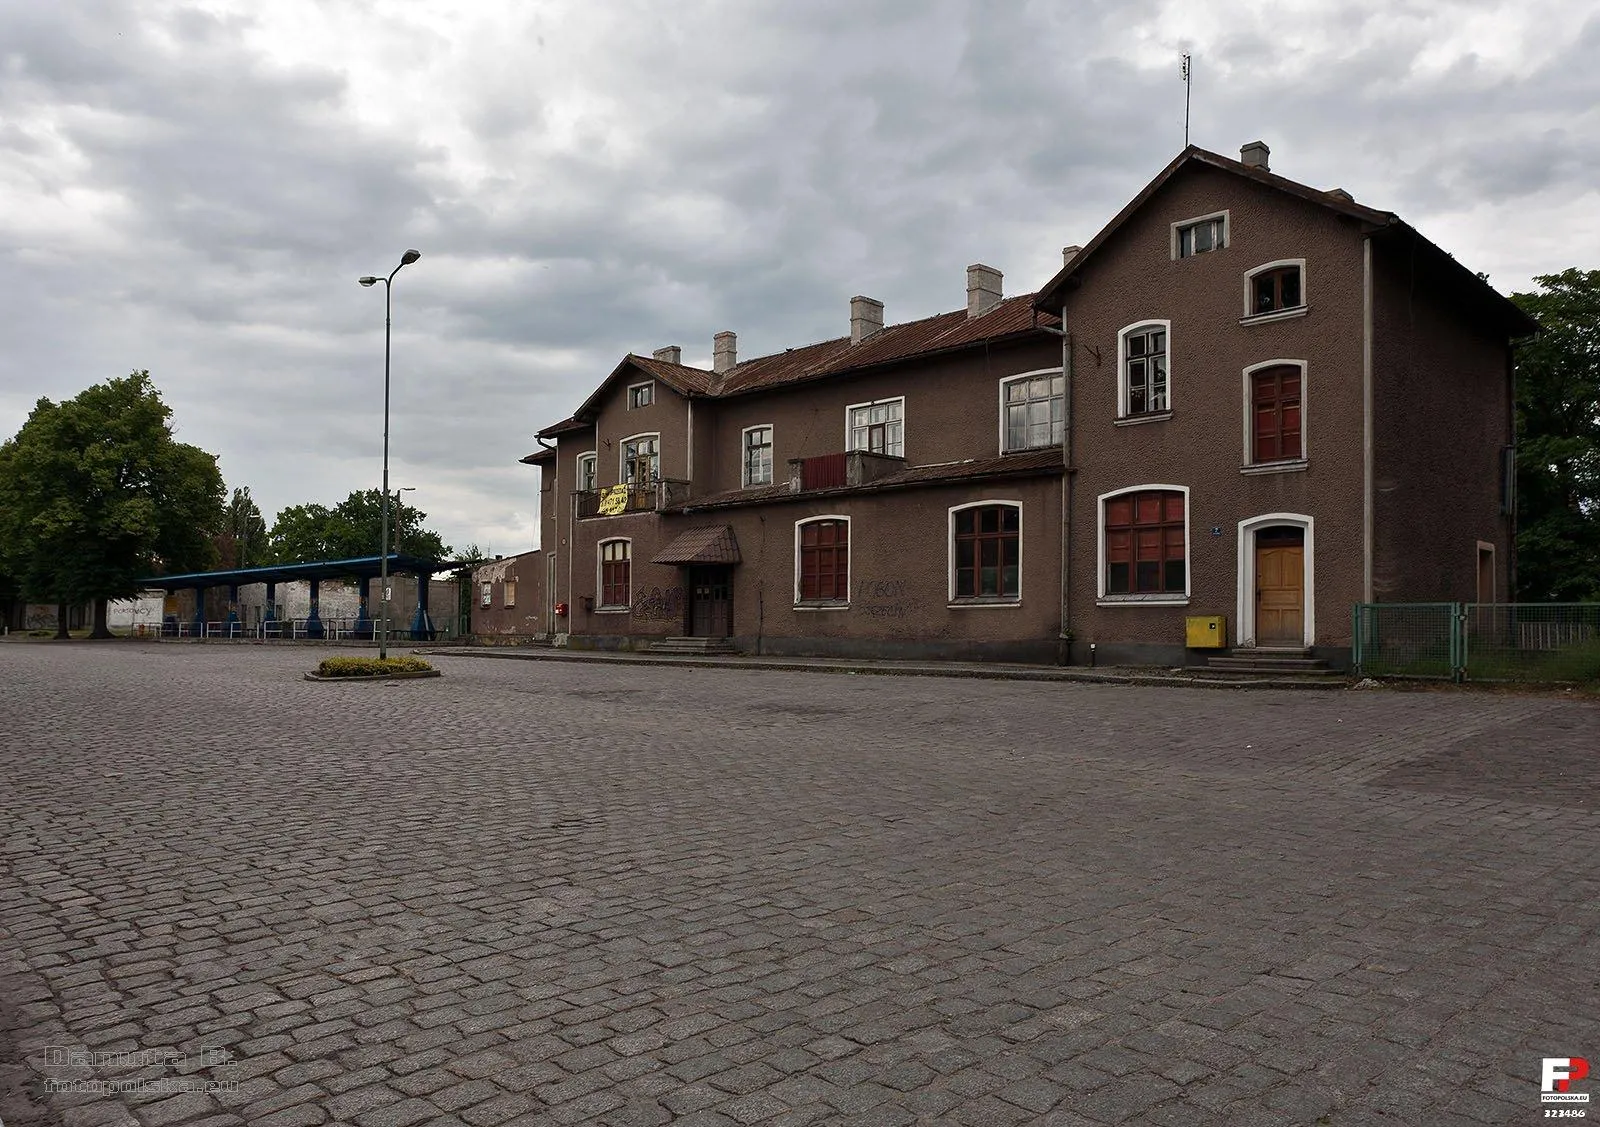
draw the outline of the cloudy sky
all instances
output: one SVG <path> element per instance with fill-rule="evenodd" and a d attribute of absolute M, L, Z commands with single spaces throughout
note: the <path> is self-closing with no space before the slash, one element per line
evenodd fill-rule
<path fill-rule="evenodd" d="M 1273 170 L 1399 213 L 1506 293 L 1567 266 L 1600 267 L 1600 13 L 1582 0 L 1459 3 L 1407 0 L 1235 3 L 1218 0 L 457 0 L 0 0 L 0 437 L 15 433 L 38 396 L 69 397 L 91 383 L 148 367 L 172 408 L 180 437 L 218 454 L 229 486 L 249 486 L 265 512 L 377 486 L 381 469 L 383 292 L 355 279 L 391 270 L 408 246 L 424 255 L 395 280 L 391 475 L 449 542 L 508 554 L 534 546 L 537 473 L 517 464 L 538 428 L 565 417 L 626 352 L 682 344 L 686 362 L 709 366 L 712 334 L 731 328 L 745 357 L 847 333 L 849 296 L 877 296 L 894 322 L 963 306 L 967 263 L 1000 267 L 1008 294 L 1035 289 L 1183 146 L 1182 52 L 1194 55 L 1192 140 L 1224 154 L 1257 137 L 1271 144 Z"/>

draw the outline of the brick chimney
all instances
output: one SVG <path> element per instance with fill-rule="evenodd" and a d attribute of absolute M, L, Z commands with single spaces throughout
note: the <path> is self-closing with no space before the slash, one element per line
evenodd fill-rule
<path fill-rule="evenodd" d="M 1269 171 L 1269 146 L 1258 139 L 1241 147 L 1241 161 L 1246 167 L 1257 168 L 1264 172 Z"/>
<path fill-rule="evenodd" d="M 975 263 L 967 268 L 967 292 L 968 298 L 967 315 L 969 319 L 982 315 L 1002 301 L 1002 273 L 994 268 Z"/>
<path fill-rule="evenodd" d="M 714 357 L 713 370 L 717 373 L 723 373 L 732 369 L 737 363 L 736 333 L 730 331 L 723 331 L 714 335 Z"/>
<path fill-rule="evenodd" d="M 681 365 L 681 346 L 666 346 L 655 350 L 652 355 L 655 360 L 676 365 Z"/>
<path fill-rule="evenodd" d="M 883 315 L 884 305 L 881 301 L 859 295 L 852 298 L 850 304 L 850 335 L 852 344 L 858 343 L 883 329 L 884 323 Z"/>
<path fill-rule="evenodd" d="M 1070 245 L 1062 248 L 1063 262 L 1063 267 L 1070 265 L 1074 258 L 1082 251 L 1082 247 L 1078 245 Z"/>

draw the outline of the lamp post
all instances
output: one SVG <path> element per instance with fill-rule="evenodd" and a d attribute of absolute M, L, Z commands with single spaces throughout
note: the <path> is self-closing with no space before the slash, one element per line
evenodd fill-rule
<path fill-rule="evenodd" d="M 384 592 L 384 607 L 379 629 L 380 661 L 387 656 L 389 524 L 389 476 L 388 463 L 389 441 L 390 372 L 391 309 L 392 281 L 401 268 L 420 259 L 420 252 L 409 248 L 404 253 L 400 262 L 387 277 L 365 276 L 359 279 L 361 285 L 369 287 L 382 280 L 386 288 L 384 401 L 382 492 L 382 518 L 380 572 L 380 583 Z"/>

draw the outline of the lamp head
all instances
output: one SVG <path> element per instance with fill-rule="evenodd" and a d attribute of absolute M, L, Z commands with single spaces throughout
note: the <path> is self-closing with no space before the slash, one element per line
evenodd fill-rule
<path fill-rule="evenodd" d="M 376 283 L 379 279 L 372 276 L 365 276 L 358 279 L 359 283 L 360 284 L 365 287 L 370 287 Z"/>
<path fill-rule="evenodd" d="M 401 259 L 401 265 L 407 265 L 415 262 L 421 258 L 420 252 L 414 249 L 407 249 Z"/>

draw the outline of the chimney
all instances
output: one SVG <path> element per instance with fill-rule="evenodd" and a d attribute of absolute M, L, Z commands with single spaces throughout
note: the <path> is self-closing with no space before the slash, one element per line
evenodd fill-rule
<path fill-rule="evenodd" d="M 1002 276 L 1001 272 L 985 265 L 975 264 L 967 267 L 967 290 L 968 300 L 967 315 L 969 319 L 980 316 L 999 303 L 1002 299 Z"/>
<path fill-rule="evenodd" d="M 1246 167 L 1259 169 L 1264 172 L 1270 171 L 1269 166 L 1269 147 L 1263 141 L 1255 141 L 1244 145 L 1241 149 L 1241 161 Z"/>
<path fill-rule="evenodd" d="M 850 335 L 852 344 L 858 343 L 883 329 L 884 322 L 883 317 L 884 306 L 882 302 L 868 297 L 858 295 L 852 298 L 850 304 Z"/>
<path fill-rule="evenodd" d="M 1070 245 L 1062 248 L 1063 262 L 1063 267 L 1070 265 L 1074 258 L 1082 251 L 1082 247 L 1078 245 Z"/>
<path fill-rule="evenodd" d="M 655 350 L 652 355 L 655 360 L 676 365 L 681 365 L 681 346 L 666 346 Z"/>
<path fill-rule="evenodd" d="M 714 335 L 714 356 L 713 371 L 720 374 L 731 370 L 737 363 L 736 334 L 731 331 L 723 331 Z"/>

